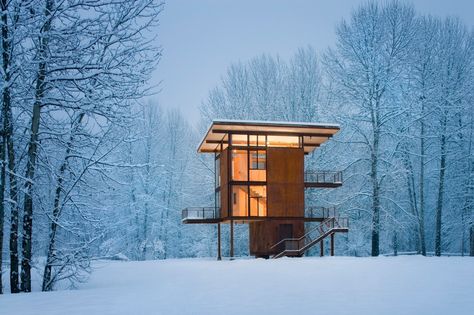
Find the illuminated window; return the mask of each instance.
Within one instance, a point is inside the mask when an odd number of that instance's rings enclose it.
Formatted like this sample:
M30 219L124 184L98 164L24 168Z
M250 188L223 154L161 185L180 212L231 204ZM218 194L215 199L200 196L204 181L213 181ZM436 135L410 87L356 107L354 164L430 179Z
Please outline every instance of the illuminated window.
M265 146L265 135L249 135L249 146Z
M266 186L262 185L261 186L255 185L253 185L249 187L250 195L250 215L253 216L266 216L267 214L267 199Z
M246 146L248 145L247 140L247 135L233 134L232 137L232 145L237 146Z
M232 150L232 179L234 180L243 181L247 181L248 179L248 152L245 150Z
M270 147L296 147L294 148L300 147L300 142L299 137L295 136L267 136L267 146Z
M220 158L219 154L216 158L215 163L215 188L220 187L221 178L220 171Z
M266 181L266 151L262 150L254 150L256 151L251 150L250 152L249 150L250 156L250 163L249 167L250 171L250 181Z
M233 185L232 188L232 216L248 216L248 186L240 185Z
M220 191L218 191L215 193L216 203L216 207L219 208L221 207L221 198Z

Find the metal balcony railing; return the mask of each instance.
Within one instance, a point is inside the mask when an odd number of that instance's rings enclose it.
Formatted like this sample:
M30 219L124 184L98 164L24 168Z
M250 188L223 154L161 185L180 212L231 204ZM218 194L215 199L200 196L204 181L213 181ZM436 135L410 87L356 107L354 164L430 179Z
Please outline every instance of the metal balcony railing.
M310 218L321 218L323 219L336 216L336 207L331 207L311 206L307 206L305 209L305 217Z
M342 185L343 180L342 171L312 171L310 170L305 172L304 177L304 182L307 187L337 187Z
M212 207L189 207L182 210L182 221L201 220L211 220L218 219L220 216L220 208Z

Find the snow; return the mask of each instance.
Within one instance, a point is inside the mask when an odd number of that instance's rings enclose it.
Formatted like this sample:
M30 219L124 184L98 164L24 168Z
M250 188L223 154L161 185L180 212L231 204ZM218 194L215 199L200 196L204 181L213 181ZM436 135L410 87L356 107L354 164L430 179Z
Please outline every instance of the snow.
M390 314L452 314L461 315L474 314L474 259L470 257L441 257L400 256L396 257L358 258L350 257L284 258L276 260L248 259L239 259L231 261L217 261L209 259L182 259L158 261L132 262L106 261L98 262L89 282L80 286L78 290L66 290L47 293L35 292L29 294L5 295L0 297L1 314L68 314L207 314Z
M306 122L282 121L260 120L245 120L223 119L214 119L211 125L215 123L222 124L222 123L239 124L251 125L255 124L259 125L268 126L276 125L278 126L301 127L332 128L340 128L339 124L332 123L318 122Z

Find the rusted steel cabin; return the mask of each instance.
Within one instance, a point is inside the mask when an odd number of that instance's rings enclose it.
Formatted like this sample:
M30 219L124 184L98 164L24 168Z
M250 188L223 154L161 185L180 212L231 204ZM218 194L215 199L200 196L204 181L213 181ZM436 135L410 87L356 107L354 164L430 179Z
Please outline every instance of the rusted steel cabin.
M323 254L323 240L327 237L331 238L331 255L334 255L334 233L348 231L347 219L338 217L334 208L324 208L311 205L305 207L305 188L335 188L342 185L342 173L331 171L304 171L304 156L312 152L339 131L339 125L327 124L251 121L214 120L198 148L198 153L213 153L215 164L215 207L187 208L182 211L182 222L186 224L199 223L212 223L218 225L218 259L221 259L221 223L230 223L230 256L233 257L233 231L234 223L249 223L249 248L251 254L260 257L302 256L306 250L319 243ZM315 228L305 230L305 222L318 222Z

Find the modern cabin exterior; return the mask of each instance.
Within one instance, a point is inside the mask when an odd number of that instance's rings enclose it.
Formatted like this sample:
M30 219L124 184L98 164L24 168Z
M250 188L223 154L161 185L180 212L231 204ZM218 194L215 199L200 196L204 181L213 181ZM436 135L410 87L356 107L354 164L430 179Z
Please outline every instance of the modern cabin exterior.
M331 238L331 254L334 255L334 233L348 231L347 219L338 217L334 208L323 208L305 204L305 189L318 188L335 188L342 185L342 172L305 171L304 156L312 152L339 131L339 125L327 124L224 120L214 120L198 148L198 153L214 153L215 185L215 207L187 208L182 211L182 222L186 224L199 223L218 224L218 259L221 259L221 223L230 223L230 256L233 257L233 231L234 223L249 223L249 254L261 257L300 256L313 245L319 243L323 254L323 240L327 237ZM305 230L305 222L318 222L314 229Z

